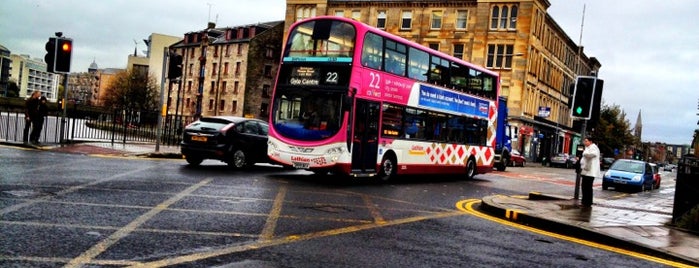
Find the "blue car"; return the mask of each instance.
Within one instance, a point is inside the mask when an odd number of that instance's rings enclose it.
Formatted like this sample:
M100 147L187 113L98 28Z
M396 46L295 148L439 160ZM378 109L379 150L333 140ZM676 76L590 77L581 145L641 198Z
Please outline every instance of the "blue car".
M654 179L653 181L654 174L653 169L648 162L628 159L617 159L604 174L602 186L603 190L606 190L610 187L617 189L625 187L640 191L650 190L653 189Z

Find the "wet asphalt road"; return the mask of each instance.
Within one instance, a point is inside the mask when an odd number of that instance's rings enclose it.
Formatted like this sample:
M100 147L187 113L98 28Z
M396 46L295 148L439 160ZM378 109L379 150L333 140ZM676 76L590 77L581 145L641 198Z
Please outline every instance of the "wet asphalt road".
M533 189L547 188L569 190L563 179L558 183L545 180L515 180L496 174L479 175L476 180L466 181L456 178L414 177L387 184L378 184L366 181L339 180L333 177L315 177L304 171L289 171L274 166L260 165L251 170L237 171L215 161L206 161L200 168L188 168L183 160L166 160L86 156L0 146L0 267L119 267L123 266L228 267L501 267L505 266L616 267L660 267L660 265L610 251L594 248L517 229L468 214L456 209L455 204L464 200L476 202L483 196L495 194L525 194Z

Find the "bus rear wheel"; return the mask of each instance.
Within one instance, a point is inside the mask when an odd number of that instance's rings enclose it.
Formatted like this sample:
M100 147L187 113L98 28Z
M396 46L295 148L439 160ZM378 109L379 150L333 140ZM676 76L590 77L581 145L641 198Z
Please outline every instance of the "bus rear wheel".
M466 165L466 179L469 180L473 179L476 174L476 164L473 158L469 158Z
M385 155L387 156L384 156L381 162L378 179L381 181L385 182L389 181L395 177L396 175L396 166L397 162L394 156L390 155Z

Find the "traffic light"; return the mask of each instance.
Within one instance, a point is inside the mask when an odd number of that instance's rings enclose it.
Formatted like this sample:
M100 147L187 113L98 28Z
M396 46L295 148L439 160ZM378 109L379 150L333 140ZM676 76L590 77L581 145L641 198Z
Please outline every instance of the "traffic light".
M56 41L55 67L54 70L55 72L68 73L70 72L72 53L73 50L72 39L62 38L58 38Z
M47 65L47 72L54 72L55 63L56 47L56 37L50 37L46 44L45 45L46 52L47 52L44 58L45 61Z
M168 76L167 74L168 79L176 79L182 75L182 56L178 54L174 53L171 53L169 59L168 72Z
M596 77L588 76L577 76L571 109L571 117L582 119L590 119L593 104L596 79Z

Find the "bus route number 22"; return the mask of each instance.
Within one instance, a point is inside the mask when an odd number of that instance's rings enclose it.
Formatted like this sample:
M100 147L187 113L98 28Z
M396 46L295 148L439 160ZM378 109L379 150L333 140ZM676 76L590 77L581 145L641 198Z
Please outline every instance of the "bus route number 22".
M380 83L381 77L379 74L371 72L370 75L371 77L369 87L375 89L380 89Z
M326 75L325 80L326 84L337 84L339 76L337 72L327 72Z

